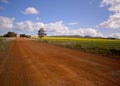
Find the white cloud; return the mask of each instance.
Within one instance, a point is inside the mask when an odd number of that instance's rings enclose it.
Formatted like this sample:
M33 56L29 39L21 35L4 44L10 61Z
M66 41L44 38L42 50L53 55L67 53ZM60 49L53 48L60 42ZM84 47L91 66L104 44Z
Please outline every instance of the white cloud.
M62 21L57 21L59 22L45 24L40 22L25 21L23 22L16 23L16 28L18 28L20 30L32 31L36 31L40 28L44 28L46 30L44 31L51 32L55 35L76 35L85 36L87 35L92 36L96 36L94 37L99 36L104 36L96 30L91 28L84 28L86 29L82 28L74 30L70 30L67 26L64 25Z
M45 24L45 27L43 27L47 30L45 31L54 32L56 34L60 35L67 34L69 32L69 28L64 25L62 21L60 21L53 23Z
M120 0L103 0L101 3L101 7L108 5L110 5L110 8L107 10L115 12L120 12L119 8L120 10Z
M115 14L110 16L108 20L101 23L98 27L99 28L105 28L116 29L120 28L120 13L115 13Z
M77 25L79 23L75 22L70 22L72 23L68 23L68 25Z
M108 20L104 21L105 22L99 23L101 24L96 27L101 28L105 28L116 29L120 28L120 0L103 0L101 3L101 7L108 5L110 5L110 6L108 10L114 12L114 14L110 15Z
M111 35L112 37L120 39L120 33L115 33Z
M15 29L16 28L20 30L33 31L37 30L41 27L44 27L44 24L39 22L35 22L35 23L29 20L27 21L16 23Z
M69 32L70 35L76 35L85 36L88 35L86 36L99 37L103 37L102 33L101 33L96 30L92 28L79 28L81 29L71 30Z
M8 0L1 0L1 2L6 3L8 3Z
M104 36L96 30L91 28L83 28L72 30L71 30L66 26L64 25L62 21L60 21L53 23L45 24L45 27L43 28L46 28L46 31L53 32L54 32L55 35L74 35L87 36L85 35L94 36Z
M29 7L27 8L23 11L21 12L24 14L28 15L29 14L33 15L34 14L38 14L40 12L38 10L33 7Z
M24 31L32 31L30 32L34 31L38 31L40 27L41 28L45 28L46 33L47 32L51 32L55 35L76 35L85 36L87 35L95 37L98 36L104 36L96 30L91 28L80 28L72 30L63 24L63 21L53 22L55 23L50 23L46 24L41 22L33 22L29 20L21 22L18 22L13 25L15 18L10 18L2 16L0 16L0 29L16 29Z
M15 19L16 18L10 18L2 16L0 16L0 29L13 29L14 27L13 23Z

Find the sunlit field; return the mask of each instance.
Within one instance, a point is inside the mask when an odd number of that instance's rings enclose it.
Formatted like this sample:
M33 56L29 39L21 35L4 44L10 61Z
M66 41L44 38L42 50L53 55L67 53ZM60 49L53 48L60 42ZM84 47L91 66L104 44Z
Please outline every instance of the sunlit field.
M43 37L42 40L42 42L56 45L68 48L75 49L91 53L103 55L108 56L115 57L119 57L120 55L120 40L116 39L111 39L95 38L86 38L70 37L57 37L51 36L53 37L48 36L47 37ZM37 37L32 37L38 39L40 38Z

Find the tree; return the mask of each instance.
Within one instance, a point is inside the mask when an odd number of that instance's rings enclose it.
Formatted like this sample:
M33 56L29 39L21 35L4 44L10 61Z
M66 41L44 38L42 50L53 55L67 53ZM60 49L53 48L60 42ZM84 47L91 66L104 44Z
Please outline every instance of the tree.
M4 37L17 37L17 34L14 32L9 32L6 34L4 34Z
M46 34L44 30L44 28L40 28L38 31L38 35L42 40L42 36L43 38Z
M32 36L24 34L20 34L20 37L32 38L30 37Z

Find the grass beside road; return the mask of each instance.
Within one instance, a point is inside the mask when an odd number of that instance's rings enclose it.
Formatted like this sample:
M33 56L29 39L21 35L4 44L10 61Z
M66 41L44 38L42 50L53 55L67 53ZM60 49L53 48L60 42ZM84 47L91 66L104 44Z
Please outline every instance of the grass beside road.
M97 54L105 56L111 56L109 57L119 58L120 60L120 40L116 39L110 39L94 38L85 38L69 37L44 37L42 41L42 42L55 45L64 47L68 48L75 49L86 52L90 53ZM36 39L38 39L37 37Z
M0 37L0 67L2 63L7 56L8 55L8 51L10 46L10 40L2 37Z

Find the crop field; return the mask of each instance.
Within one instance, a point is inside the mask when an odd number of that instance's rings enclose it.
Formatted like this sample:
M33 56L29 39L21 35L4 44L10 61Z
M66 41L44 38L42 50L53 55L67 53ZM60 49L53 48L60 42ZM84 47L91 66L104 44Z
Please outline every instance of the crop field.
M75 49L83 51L90 53L98 54L106 56L117 57L119 57L120 55L120 40L116 39L110 39L94 38L86 38L70 37L51 37L47 36L49 37L44 37L42 41L42 42L56 45L64 47L69 48Z

